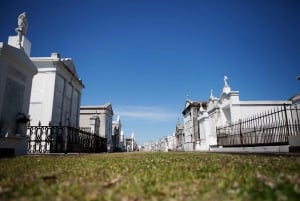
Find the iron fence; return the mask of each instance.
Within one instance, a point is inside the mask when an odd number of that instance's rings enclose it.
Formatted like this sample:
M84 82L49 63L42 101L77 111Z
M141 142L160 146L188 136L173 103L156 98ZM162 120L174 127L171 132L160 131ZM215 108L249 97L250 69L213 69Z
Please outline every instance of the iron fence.
M27 151L29 154L33 154L40 153L38 154L47 153L69 153L73 152L82 153L92 153L107 152L107 142L106 138L103 138L92 133L75 128L66 126L53 126L51 125L47 126L43 126L39 125L37 126L28 126L27 130L27 134L28 144Z
M229 147L232 146L257 146L280 145L288 145L288 136L300 135L300 110L295 106L288 106L284 104L283 106L251 117L231 124L227 126L216 128L217 136L217 142L219 146Z

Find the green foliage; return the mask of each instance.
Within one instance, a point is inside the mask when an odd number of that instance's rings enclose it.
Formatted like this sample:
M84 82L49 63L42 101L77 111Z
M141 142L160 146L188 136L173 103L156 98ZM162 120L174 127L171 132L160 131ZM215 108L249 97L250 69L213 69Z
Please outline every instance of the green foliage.
M295 156L284 157L276 156L246 155L237 155L210 153L128 153L61 155L25 156L0 160L0 200L106 200L184 200L297 200L300 196L300 158Z

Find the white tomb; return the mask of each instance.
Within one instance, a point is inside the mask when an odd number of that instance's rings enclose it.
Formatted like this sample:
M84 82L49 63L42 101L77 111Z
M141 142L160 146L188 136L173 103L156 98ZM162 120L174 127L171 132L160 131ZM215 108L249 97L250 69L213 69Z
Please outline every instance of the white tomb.
M71 58L61 58L58 53L52 53L50 57L31 57L31 59L37 68L39 73L33 77L32 90L30 103L31 125L36 127L40 122L42 126L46 126L50 124L55 126L59 125L66 126L79 127L79 116L81 96L81 92L84 87L76 72L75 64Z
M239 96L239 91L232 91L229 85L227 76L224 76L224 86L220 98L214 97L212 91L207 104L207 108L200 108L199 112L198 117L200 132L200 143L197 147L199 151L209 151L211 145L217 145L216 127L226 126L238 121L269 110L277 108L284 104L291 105L291 101L240 101Z
M37 73L37 69L30 59L29 57L31 44L25 36L28 24L26 18L26 13L21 13L18 20L17 36L10 36L7 44L1 42L0 45L0 116L0 144L1 156L18 155L26 154L27 150L27 142L26 133L27 123L30 119L29 113L29 105L33 75Z
M81 106L80 109L80 128L83 129L88 130L96 134L96 135L107 139L107 148L108 152L110 152L112 147L112 120L113 114L114 116L113 109L111 103L106 103L106 104L98 106Z

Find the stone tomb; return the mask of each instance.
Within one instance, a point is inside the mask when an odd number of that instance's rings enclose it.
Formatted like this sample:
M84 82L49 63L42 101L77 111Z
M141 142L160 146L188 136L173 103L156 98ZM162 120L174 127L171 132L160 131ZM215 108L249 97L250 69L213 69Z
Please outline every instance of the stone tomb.
M30 119L28 112L29 110L29 104L31 91L32 79L37 70L35 66L29 58L30 51L30 47L26 46L26 52L23 46L23 42L18 45L11 39L19 37L17 36L9 37L9 44L0 43L0 116L0 156L10 156L26 154L27 152L27 142L26 133L27 123ZM22 34L23 41L29 41Z

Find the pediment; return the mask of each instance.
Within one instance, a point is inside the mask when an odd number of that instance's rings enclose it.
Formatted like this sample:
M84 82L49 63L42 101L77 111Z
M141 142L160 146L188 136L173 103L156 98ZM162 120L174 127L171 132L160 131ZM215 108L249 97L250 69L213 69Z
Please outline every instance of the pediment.
M107 103L103 106L108 110L113 111L111 103Z
M72 59L70 58L64 58L66 59L62 59L62 61L69 70L77 77L78 77L75 66Z

